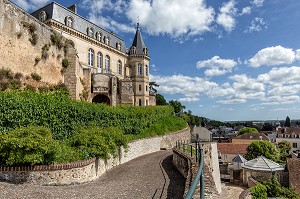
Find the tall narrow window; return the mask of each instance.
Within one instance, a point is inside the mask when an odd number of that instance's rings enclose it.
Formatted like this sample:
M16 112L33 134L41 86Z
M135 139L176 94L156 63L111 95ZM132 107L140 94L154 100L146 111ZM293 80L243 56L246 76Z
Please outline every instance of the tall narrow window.
M146 84L146 93L148 90L148 86Z
M105 57L105 61L106 73L108 73L109 75L110 71L110 57L108 55Z
M94 65L94 50L93 49L89 49L88 52L88 66L93 67Z
M102 53L100 52L98 52L97 57L97 63L98 73L102 73Z
M139 91L141 91L142 90L142 86L140 84L139 86Z
M139 99L139 106L142 106L142 101L143 100Z
M148 76L148 66L146 64L145 69L146 76Z
M122 74L122 63L119 59L118 64L118 72L121 76Z
M138 64L138 75L142 75L142 64Z
M146 106L148 106L148 100L146 100Z

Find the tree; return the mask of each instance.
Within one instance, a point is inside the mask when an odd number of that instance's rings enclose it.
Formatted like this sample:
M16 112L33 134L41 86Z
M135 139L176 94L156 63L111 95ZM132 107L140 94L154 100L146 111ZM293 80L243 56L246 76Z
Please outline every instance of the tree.
M150 92L155 94L156 92L157 94L157 89L153 87L159 87L159 85L155 82L149 82L149 90Z
M292 148L292 147L291 143L285 140L282 141L278 143L278 147L280 152L280 158L283 162L284 161L286 160L286 156L290 153L289 152Z
M163 95L157 93L156 96L156 104L157 106L161 106L168 105L167 101L166 100Z
M286 127L291 127L291 122L289 117L287 115L284 125Z
M281 160L278 158L280 157L278 149L275 146L275 145L267 141L263 141L259 140L261 141L256 141L251 143L247 148L247 154L246 152L245 157L247 160L251 160L256 158L260 156L263 156L276 162Z
M265 123L262 128L262 131L272 131L273 129L273 125L269 123Z
M185 110L186 107L185 106L181 104L181 102L175 100L171 100L170 102L169 100L169 105L171 105L174 109L175 114L178 114L182 112L184 108Z
M255 128L249 127L245 127L243 128L239 131L239 135L243 135L245 133L250 133L248 132L254 133L258 133L258 130Z
M266 186L262 185L264 184L258 183L257 185L251 188L250 189L252 196L253 199L266 199L267 197L267 190Z

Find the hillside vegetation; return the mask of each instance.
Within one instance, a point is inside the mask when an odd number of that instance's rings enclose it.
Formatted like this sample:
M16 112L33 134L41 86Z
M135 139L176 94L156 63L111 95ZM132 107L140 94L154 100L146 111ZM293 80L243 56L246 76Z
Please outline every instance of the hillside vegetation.
M86 102L81 102L72 100L62 93L37 93L29 91L10 91L0 92L0 130L1 134L0 143L0 165L21 165L46 164L72 161L80 159L86 159L94 157L108 158L110 154L114 154L119 146L125 146L129 140L158 135L183 129L187 125L184 121L177 117L173 116L173 108L168 106L154 107L147 107L123 106L112 107L102 104L94 104ZM36 139L40 139L40 132L46 132L46 138L52 143L50 147L52 152L49 156L49 151L46 143L43 149L39 150L35 150L39 145ZM44 156L39 158L38 162L33 158L27 158L29 161L20 162L20 157L28 157L25 152L42 154L45 152ZM32 136L29 132L35 132L37 136Z

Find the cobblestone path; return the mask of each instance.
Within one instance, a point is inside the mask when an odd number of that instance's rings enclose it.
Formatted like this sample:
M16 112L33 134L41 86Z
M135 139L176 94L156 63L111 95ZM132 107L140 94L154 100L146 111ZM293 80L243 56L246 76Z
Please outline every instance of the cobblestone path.
M172 151L160 151L144 156L140 157L112 169L95 181L88 183L78 185L60 186L36 186L24 184L16 185L3 182L0 182L0 199L19 199L23 198L30 199L41 198L70 199L83 199L97 198L110 199L156 199L163 198L173 199L182 198L185 180L178 172L172 163Z

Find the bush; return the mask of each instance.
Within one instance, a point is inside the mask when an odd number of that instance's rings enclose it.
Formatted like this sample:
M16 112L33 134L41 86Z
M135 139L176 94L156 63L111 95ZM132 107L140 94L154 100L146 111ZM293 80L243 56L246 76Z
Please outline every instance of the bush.
M29 28L30 33L34 33L37 29L36 24L34 23L30 23L32 24L29 24L28 30Z
M14 78L18 80L20 80L23 76L23 74L19 72L17 72L16 74L15 72Z
M80 159L89 159L94 157L108 159L110 154L115 155L117 151L120 146L127 146L127 142L126 138L123 133L120 129L114 127L110 127L105 129L98 127L90 127L86 128L80 128L76 130L74 134L70 139L71 147L78 149L78 154L80 154Z
M50 38L52 45L54 45L58 47L58 49L62 49L60 48L64 47L64 44L62 40L62 36L59 35L55 33L51 35Z
M36 73L31 73L32 80L33 79L37 81L39 81L43 78L41 76Z
M1 135L0 144L0 157L1 163L9 166L31 165L42 164L50 164L54 162L55 158L55 152L58 146L58 143L52 137L51 131L48 128L35 126L28 126L15 129L11 131L4 135Z
M25 91L36 92L36 88L34 86L27 84L24 89Z
M38 35L35 33L34 32L31 36L31 38L29 38L29 40L34 47L37 43L38 39Z
M265 186L263 184L259 183L254 187L250 188L250 189L252 196L253 199L267 199L267 190Z
M12 79L12 73L10 69L6 68L1 68L0 71L0 80L7 79Z
M62 62L63 69L64 67L65 69L69 66L69 62L68 59L63 59Z

